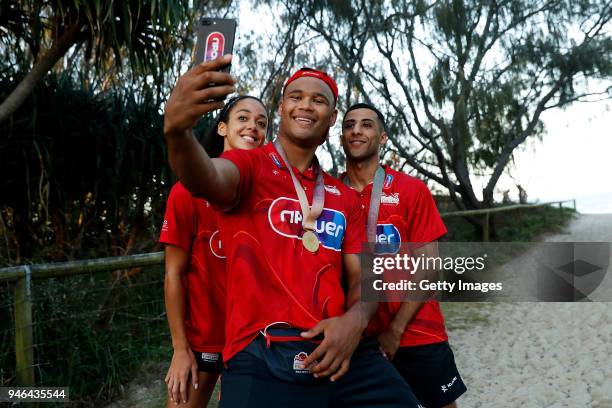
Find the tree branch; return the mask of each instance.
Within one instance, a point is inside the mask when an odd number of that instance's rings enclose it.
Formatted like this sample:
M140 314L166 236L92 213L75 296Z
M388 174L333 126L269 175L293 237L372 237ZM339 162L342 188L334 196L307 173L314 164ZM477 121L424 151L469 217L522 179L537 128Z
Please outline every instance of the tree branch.
M60 37L55 40L53 44L43 56L37 60L31 71L26 75L0 106L0 123L2 123L16 111L31 94L36 86L41 82L47 73L65 54L77 41L83 25L78 22L66 28Z
M483 198L492 196L494 188L497 182L509 160L514 149L524 142L527 137L532 133L539 120L541 114L544 110L547 102L552 98L561 87L564 81L559 80L556 84L539 102L527 127L516 137L511 139L505 144L492 174L483 192ZM520 121L520 116L516 119Z

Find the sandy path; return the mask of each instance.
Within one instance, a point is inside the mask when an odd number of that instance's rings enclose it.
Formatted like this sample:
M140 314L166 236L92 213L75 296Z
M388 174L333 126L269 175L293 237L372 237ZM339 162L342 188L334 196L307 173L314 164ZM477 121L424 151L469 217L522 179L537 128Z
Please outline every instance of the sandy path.
M460 407L529 407L612 408L612 303L511 303L495 305L488 309L489 319L488 324L450 331L449 335L460 370L469 390L459 401ZM599 215L582 215L573 221L565 233L548 237L545 241L612 242L612 214ZM518 259L518 263L530 264L530 259Z
M544 241L559 242L557 241L589 242L597 241L604 242L612 242L612 214L582 214L570 224L566 232L548 237Z

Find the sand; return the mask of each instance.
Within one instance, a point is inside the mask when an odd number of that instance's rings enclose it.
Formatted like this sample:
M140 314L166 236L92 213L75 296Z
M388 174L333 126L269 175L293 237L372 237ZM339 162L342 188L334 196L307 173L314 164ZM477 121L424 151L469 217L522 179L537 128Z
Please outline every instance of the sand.
M532 303L501 303L486 308L487 322L449 331L449 340L454 351L458 367L468 387L468 392L458 400L459 406L469 408L487 407L556 408L563 407L580 408L585 407L612 408L612 303L597 302L585 303ZM547 237L544 241L597 242L612 242L612 215L608 214L580 215L563 234ZM518 263L529 264L529 259L522 259ZM602 289L609 290L610 285L604 285ZM610 299L609 295L601 297Z

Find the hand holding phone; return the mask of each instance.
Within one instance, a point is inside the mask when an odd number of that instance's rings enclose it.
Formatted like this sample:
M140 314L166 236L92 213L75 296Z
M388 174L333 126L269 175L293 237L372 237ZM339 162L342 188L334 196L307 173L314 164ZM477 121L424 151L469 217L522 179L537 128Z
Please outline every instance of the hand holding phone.
M192 129L197 121L206 113L222 108L225 104L221 101L229 94L235 92L235 80L230 74L220 71L223 67L227 67L231 62L231 55L229 56L222 56L212 61L204 62L195 66L179 78L164 108L164 132L166 136L181 135Z
M223 57L232 53L236 28L236 20L226 19L202 18L198 24L198 31L192 69L180 77L165 106L164 132L167 136L176 135L181 135L192 128L202 115L223 107L223 101L227 95L235 91L235 79L229 76L231 57Z

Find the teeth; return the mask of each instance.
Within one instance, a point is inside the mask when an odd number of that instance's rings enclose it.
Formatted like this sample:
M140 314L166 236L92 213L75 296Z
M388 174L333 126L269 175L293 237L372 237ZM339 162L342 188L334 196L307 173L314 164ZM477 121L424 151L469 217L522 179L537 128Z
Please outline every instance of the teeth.
M314 122L310 119L304 118L298 118L300 117L296 118L296 122L297 121L310 124L310 123Z

